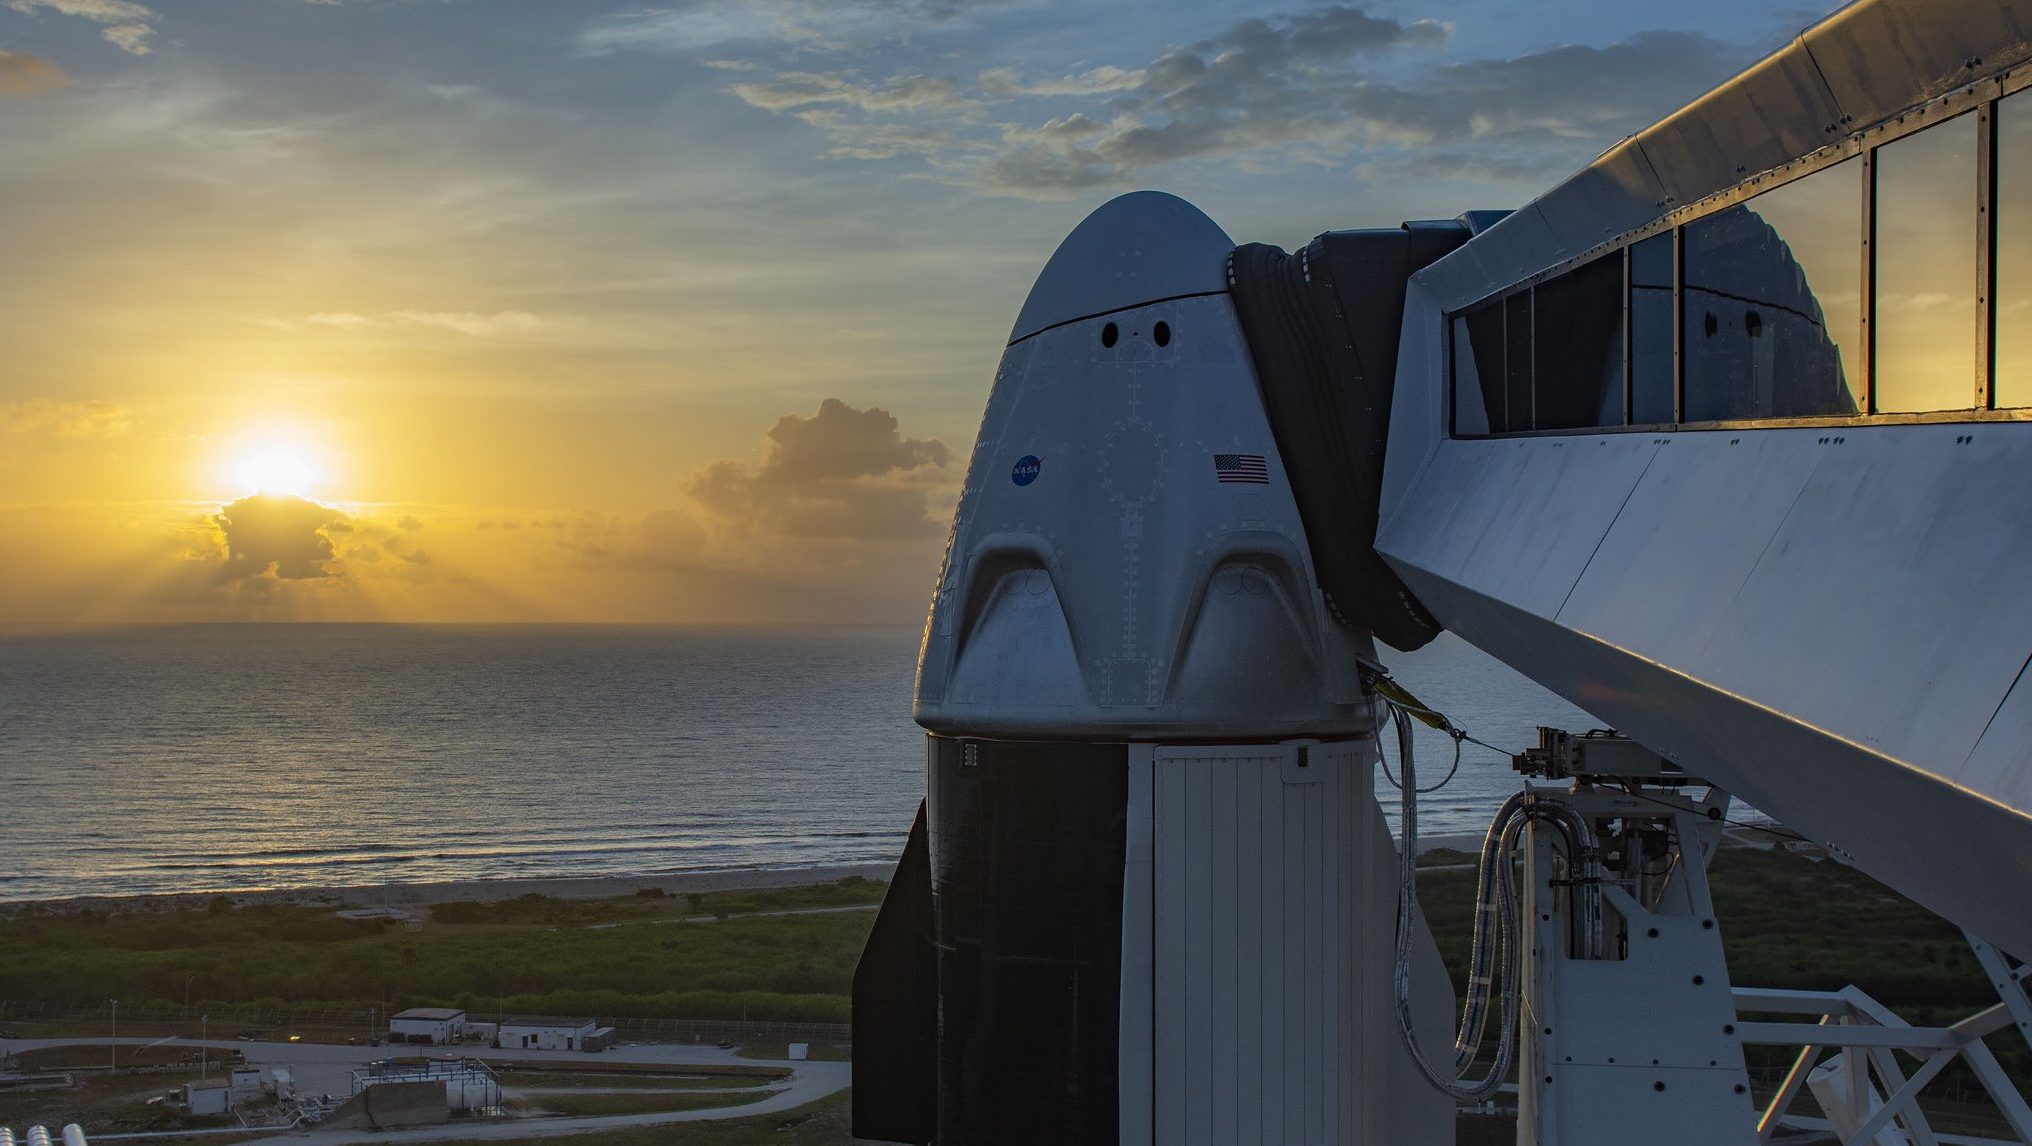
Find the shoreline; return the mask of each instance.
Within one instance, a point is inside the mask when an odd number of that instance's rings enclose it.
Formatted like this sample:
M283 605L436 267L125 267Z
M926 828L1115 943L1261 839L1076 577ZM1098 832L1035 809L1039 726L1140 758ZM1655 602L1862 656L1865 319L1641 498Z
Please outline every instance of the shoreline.
M152 913L201 909L222 898L237 906L282 905L350 909L416 909L451 902L498 902L532 894L561 899L600 899L627 896L654 888L669 896L830 884L853 877L886 882L894 871L894 862L783 868L756 868L615 875L481 878L440 881L166 893L114 894L0 902L0 921L31 915L74 914L83 912Z

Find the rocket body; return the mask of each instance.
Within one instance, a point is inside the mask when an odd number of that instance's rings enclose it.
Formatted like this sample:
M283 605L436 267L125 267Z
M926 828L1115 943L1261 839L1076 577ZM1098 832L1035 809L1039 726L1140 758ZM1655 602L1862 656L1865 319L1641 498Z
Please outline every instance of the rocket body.
M1374 646L1329 611L1226 279L1231 239L1195 208L1169 195L1142 191L1107 203L1072 232L1043 270L1010 336L973 453L921 649L914 716L929 732L926 805L904 866L923 863L921 904L892 891L863 966L856 984L856 1134L866 1138L935 1143L1391 1143L1451 1141L1451 1105L1412 1078L1389 1009L1395 851L1373 796L1374 714L1357 667ZM1452 996L1429 940L1421 936L1416 978L1435 1041L1447 1039Z

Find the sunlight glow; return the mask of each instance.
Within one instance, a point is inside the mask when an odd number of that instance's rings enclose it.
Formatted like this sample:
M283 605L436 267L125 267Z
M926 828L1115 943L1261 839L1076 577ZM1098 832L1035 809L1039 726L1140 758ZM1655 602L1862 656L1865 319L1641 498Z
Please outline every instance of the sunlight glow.
M301 497L307 494L316 477L312 467L297 454L285 449L270 449L244 459L236 467L235 476L247 493L281 494Z

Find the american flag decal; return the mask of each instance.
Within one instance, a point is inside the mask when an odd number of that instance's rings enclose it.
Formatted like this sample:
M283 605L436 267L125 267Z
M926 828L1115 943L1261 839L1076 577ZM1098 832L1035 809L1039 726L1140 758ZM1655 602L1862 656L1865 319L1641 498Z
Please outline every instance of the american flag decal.
M1266 456L1251 454L1214 454L1213 460L1217 481L1221 483L1269 484Z

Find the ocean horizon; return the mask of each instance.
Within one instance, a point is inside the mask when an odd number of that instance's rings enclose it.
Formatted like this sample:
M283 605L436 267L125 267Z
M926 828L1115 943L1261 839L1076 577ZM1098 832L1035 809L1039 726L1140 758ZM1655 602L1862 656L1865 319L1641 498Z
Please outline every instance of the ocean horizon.
M10 812L0 819L0 901L499 879L633 875L894 862L923 789L923 733L909 719L919 626L727 626L532 624L217 623L107 626L0 625L0 768ZM1384 651L1396 677L1480 738L1512 750L1532 742L1535 724L1590 728L1591 718L1453 637L1411 654ZM1501 756L1469 746L1459 777L1420 805L1423 832L1477 832L1517 780ZM1420 728L1421 781L1432 783L1453 757L1449 740Z

